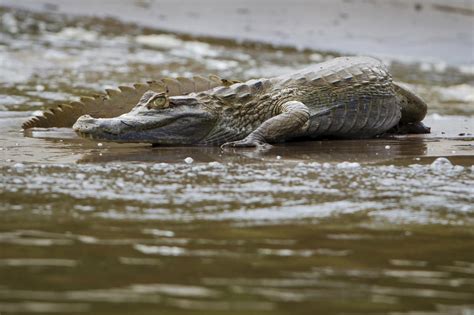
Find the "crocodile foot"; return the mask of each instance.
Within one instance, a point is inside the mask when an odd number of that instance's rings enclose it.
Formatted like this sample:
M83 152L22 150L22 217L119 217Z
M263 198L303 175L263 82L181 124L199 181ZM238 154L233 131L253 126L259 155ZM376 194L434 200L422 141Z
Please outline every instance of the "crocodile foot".
M252 137L246 137L246 138L242 140L224 143L225 144L221 145L221 149L236 148L245 148L254 147L260 149L268 149L272 147L273 146L261 140L256 139Z

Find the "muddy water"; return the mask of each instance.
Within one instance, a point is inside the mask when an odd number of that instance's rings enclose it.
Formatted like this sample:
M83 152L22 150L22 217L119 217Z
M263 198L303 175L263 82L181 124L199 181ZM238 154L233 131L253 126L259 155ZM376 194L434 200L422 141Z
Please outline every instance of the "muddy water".
M358 141L319 141L277 145L267 151L242 150L227 152L205 147L160 147L100 143L79 139L68 129L38 131L26 138L19 126L27 117L51 104L119 85L170 75L217 73L226 77L241 79L277 74L336 56L330 53L276 49L263 45L237 45L233 43L171 36L111 20L69 18L59 15L41 15L1 9L0 56L0 313L123 314L470 314L474 312L474 263L473 74L465 69L425 62L409 64L387 59L397 80L408 84L431 103L427 124L433 127L432 135Z

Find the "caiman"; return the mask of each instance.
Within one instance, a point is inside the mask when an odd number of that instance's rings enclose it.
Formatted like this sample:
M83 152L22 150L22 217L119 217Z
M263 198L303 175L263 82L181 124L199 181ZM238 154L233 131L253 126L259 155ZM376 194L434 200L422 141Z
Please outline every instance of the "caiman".
M388 133L429 133L430 129L421 122L426 115L427 106L423 100L407 89L394 82L386 67L378 60L368 57L339 57L290 74L269 78L256 79L236 83L216 77L208 79L203 77L167 79L107 91L107 95L101 95L58 107L24 123L22 128L47 127L72 127L81 136L102 141L151 143L157 145L222 145L226 147L255 147L294 139L337 138L369 138Z

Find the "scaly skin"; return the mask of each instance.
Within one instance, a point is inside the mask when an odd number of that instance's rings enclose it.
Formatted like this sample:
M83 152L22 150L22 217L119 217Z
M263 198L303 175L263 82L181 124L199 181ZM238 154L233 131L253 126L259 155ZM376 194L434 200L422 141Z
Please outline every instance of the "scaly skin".
M253 80L172 97L165 93L149 91L144 94L138 103L130 112L114 118L94 118L88 115L80 117L73 127L79 134L94 139L121 142L147 142L157 144L173 144L221 145L237 147L256 146L298 138L338 137L343 138L368 138L390 131L395 127L397 132L410 132L421 133L430 131L421 122L426 113L427 106L419 97L393 82L385 66L375 59L366 57L341 57L293 73L268 79Z

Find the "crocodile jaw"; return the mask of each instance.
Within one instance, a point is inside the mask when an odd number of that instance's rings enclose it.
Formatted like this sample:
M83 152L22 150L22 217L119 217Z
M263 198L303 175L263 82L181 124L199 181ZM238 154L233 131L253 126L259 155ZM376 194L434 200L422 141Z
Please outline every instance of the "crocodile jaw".
M96 140L105 141L142 143L165 144L197 144L204 138L214 125L214 120L212 116L205 112L176 115L171 113L152 116L138 116L126 114L113 118L94 118L88 115L81 116L73 126L74 131L83 137Z

